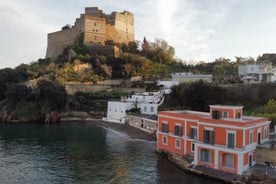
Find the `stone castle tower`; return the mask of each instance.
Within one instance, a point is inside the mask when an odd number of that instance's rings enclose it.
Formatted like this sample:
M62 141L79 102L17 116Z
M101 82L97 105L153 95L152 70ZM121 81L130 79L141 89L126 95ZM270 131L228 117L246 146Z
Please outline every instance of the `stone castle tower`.
M65 25L67 26L62 27L62 30L48 34L48 42L47 49L46 58L56 59L58 55L62 54L63 50L67 47L74 44L76 39L80 34L84 34L84 44L91 47L96 46L104 46L106 40L112 40L116 43L127 43L135 41L134 28L134 15L128 11L120 12L113 12L110 14L106 14L101 10L96 7L85 7L85 14L81 14L79 18L77 18L73 26Z

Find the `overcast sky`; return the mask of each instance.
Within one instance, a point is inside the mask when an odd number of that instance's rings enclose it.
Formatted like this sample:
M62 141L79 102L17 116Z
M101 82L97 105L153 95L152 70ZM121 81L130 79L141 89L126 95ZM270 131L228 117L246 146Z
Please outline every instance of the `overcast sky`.
M154 37L166 40L169 44L175 48L176 52L175 56L189 62L192 61L200 61L211 62L220 57L225 57L234 60L236 56L247 57L251 56L255 58L264 53L276 53L276 0L141 0L137 1L131 0L120 0L116 1L112 0L1 0L0 5L0 68L17 66L22 63L29 63L45 57L47 44L47 33L54 32L59 30L66 24L74 24L75 20L82 13L84 13L84 8L97 6L108 14L114 11L120 11L127 10L131 12L135 15L135 39L142 41L145 35L149 41L154 41Z

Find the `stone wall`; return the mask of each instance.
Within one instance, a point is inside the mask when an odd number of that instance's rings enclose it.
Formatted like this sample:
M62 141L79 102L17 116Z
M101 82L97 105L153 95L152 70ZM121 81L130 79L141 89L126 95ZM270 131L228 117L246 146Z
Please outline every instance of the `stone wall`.
M77 92L85 92L83 93L92 92L96 92L105 91L114 87L115 86L120 86L123 82L123 80L108 80L104 81L100 81L96 84L90 83L86 83L72 82L68 82L64 84L67 94L72 95L76 93ZM118 91L120 89L119 87Z
M112 86L106 85L89 84L77 83L67 83L66 85L65 83L65 88L68 95L72 95L76 93L77 92L85 92L83 93L92 92L96 92L105 91L112 88L110 87Z
M269 162L274 164L272 165L276 165L276 148L264 147L258 147L257 150L257 154L256 163L259 164L263 165L265 162Z
M92 46L90 45L94 43L98 44L103 45L105 44L106 36L106 19L104 18L85 15L85 27L84 40L84 44L88 46Z

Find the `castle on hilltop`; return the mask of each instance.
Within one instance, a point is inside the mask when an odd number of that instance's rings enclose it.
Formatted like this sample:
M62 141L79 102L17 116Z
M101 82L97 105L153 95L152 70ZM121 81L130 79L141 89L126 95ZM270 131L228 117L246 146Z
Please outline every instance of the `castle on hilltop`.
M55 59L61 54L66 47L73 45L78 37L83 33L84 39L84 44L93 48L94 47L105 46L105 41L112 40L116 43L127 43L135 41L134 30L134 15L128 11L120 12L113 12L110 14L106 14L101 10L96 7L85 7L85 14L81 14L79 18L77 18L73 26L67 25L61 28L62 30L48 34L48 41L46 57L47 58Z

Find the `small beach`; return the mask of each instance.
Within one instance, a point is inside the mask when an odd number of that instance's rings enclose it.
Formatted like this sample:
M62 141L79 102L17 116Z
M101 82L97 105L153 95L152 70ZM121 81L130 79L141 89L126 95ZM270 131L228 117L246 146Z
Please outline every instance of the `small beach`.
M64 122L70 122L74 121L83 122L93 122L95 125L103 127L107 129L113 130L127 135L129 138L134 139L139 139L151 141L156 141L156 135L150 134L128 125L129 124L122 124L110 122L105 121L100 119L82 118L77 118L74 117L70 118L62 118L61 121Z

